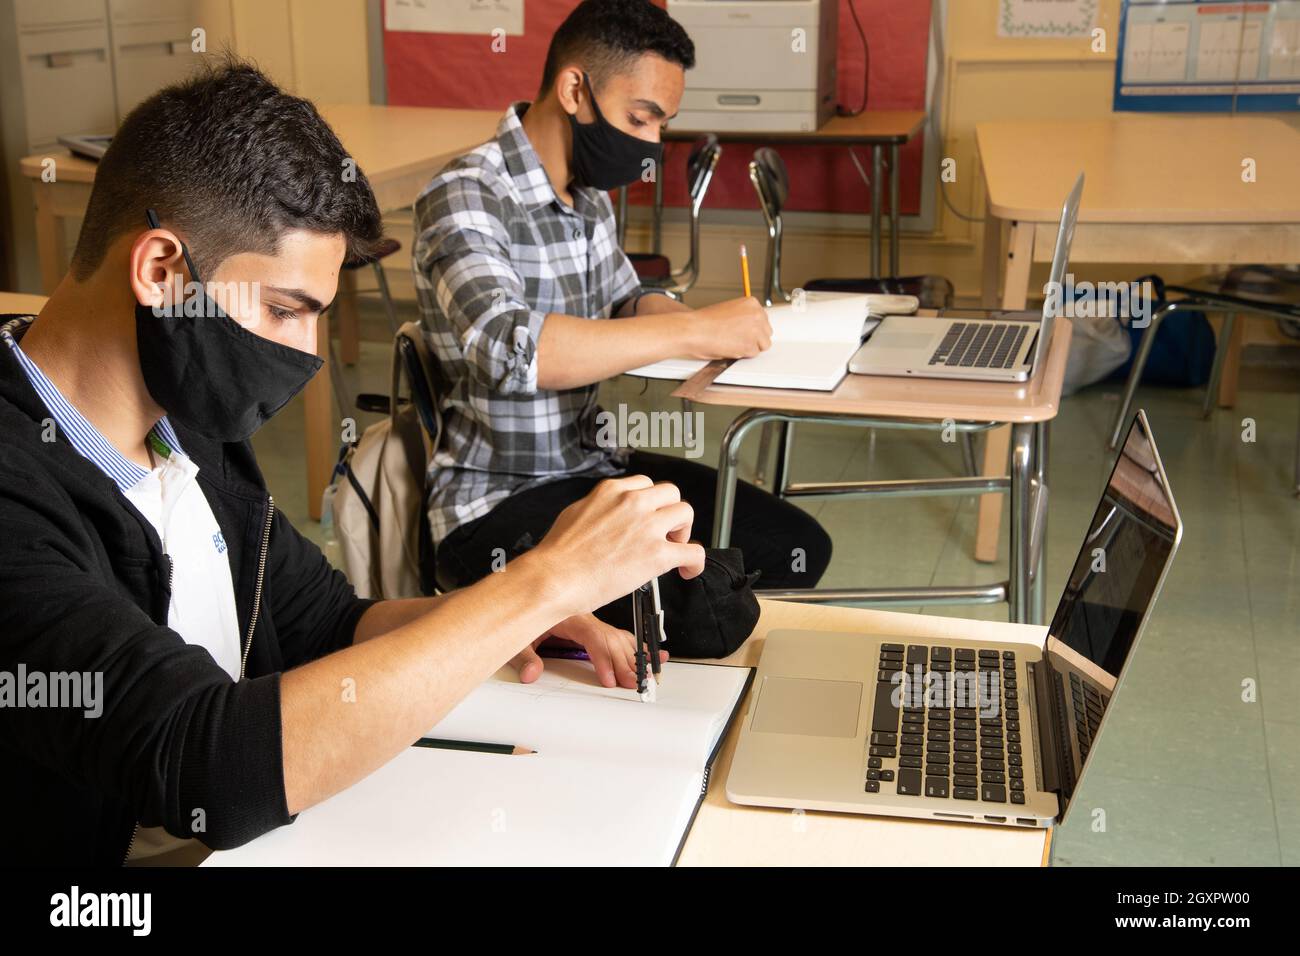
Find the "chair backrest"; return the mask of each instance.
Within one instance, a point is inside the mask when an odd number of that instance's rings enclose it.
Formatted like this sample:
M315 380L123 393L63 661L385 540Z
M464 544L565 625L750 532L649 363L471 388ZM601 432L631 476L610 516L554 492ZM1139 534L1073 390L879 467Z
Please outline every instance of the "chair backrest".
M690 198L689 219L689 258L684 267L672 274L672 280L681 293L688 291L697 281L700 268L701 236L701 212L703 203L721 155L722 149L715 134L710 133L697 139L690 150L686 165L687 184Z
M762 147L755 151L753 159L749 165L750 178L758 196L760 207L768 227L768 240L764 281L759 298L767 305L771 306L776 298L789 299L781 287L780 270L781 248L783 231L782 212L788 197L789 187L788 172L778 153L770 147Z
M708 189L715 169L721 154L721 148L716 134L709 133L697 139L693 144L687 159L686 168L688 191L693 204L700 203Z
M765 212L772 218L780 217L788 198L789 188L789 180L787 168L778 153L772 147L761 147L755 151L753 160L758 172L758 180L761 185L760 200L765 204Z

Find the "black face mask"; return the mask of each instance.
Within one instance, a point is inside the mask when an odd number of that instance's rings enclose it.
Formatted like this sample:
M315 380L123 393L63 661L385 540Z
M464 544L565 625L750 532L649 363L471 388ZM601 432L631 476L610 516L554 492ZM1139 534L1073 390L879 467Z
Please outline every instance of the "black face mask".
M622 131L607 121L597 105L589 78L584 72L584 80L596 120L589 124L581 124L574 115L568 115L573 133L573 171L575 184L606 191L628 185L642 177L648 160L653 161L651 168L657 177L663 151L662 143L650 143Z
M225 442L245 441L305 386L323 363L320 357L260 337L232 320L203 290L179 309L136 304L136 327L140 366L148 392L170 417L210 439ZM182 250L194 283L202 290L202 283L184 245ZM160 228L156 215L149 209L150 228Z

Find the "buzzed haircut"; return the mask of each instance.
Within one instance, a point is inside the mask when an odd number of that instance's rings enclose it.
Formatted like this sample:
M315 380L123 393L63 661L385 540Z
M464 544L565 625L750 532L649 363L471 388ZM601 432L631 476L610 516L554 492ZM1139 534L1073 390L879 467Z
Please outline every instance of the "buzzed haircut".
M350 263L371 260L382 237L381 216L370 185L311 102L285 93L254 66L229 55L213 59L191 78L158 91L133 109L119 127L98 166L89 203L71 262L72 273L79 281L88 278L101 264L111 243L124 233L147 230L146 209L155 209L163 226L176 230L189 248L202 277L207 278L230 255L246 252L274 255L285 232L297 229L344 236Z
M695 46L684 28L661 8L648 0L583 0L562 23L552 38L545 64L539 95L544 96L553 85L560 69L577 62L583 66L595 85L600 86L609 76L632 67L641 55L654 54L687 70L695 66Z

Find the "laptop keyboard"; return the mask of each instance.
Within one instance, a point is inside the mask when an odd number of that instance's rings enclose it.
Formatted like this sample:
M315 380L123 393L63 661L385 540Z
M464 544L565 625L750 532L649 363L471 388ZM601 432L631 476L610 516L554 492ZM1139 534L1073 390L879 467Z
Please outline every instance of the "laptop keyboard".
M1011 368L1031 326L1025 323L954 322L929 361L929 365L977 368Z
M1094 684L1080 678L1074 671L1069 673L1070 689L1074 704L1075 724L1075 733L1081 760L1087 756L1109 700Z
M986 649L937 647L882 643L876 683L865 786L868 793L890 792L918 798L949 798L999 804L1025 804L1024 771L1015 652Z

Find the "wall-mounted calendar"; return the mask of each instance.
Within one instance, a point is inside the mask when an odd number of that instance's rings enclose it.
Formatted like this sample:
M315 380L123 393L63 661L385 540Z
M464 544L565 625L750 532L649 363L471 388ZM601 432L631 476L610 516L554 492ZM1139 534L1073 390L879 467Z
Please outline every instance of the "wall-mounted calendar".
M1206 112L1300 110L1300 0L1251 0L1227 3L1204 0L1125 0L1122 9L1114 95L1114 110Z

